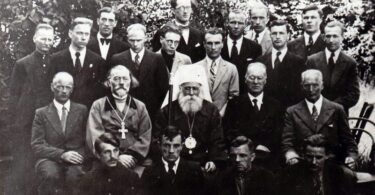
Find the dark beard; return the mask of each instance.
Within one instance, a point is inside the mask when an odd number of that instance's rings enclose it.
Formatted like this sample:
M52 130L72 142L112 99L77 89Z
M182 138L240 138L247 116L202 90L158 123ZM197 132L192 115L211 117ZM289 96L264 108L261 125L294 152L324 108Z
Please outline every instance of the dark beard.
M180 106L182 110L185 114L194 114L202 109L203 99L201 98L200 97L187 95L185 97L181 92L179 95L178 101Z

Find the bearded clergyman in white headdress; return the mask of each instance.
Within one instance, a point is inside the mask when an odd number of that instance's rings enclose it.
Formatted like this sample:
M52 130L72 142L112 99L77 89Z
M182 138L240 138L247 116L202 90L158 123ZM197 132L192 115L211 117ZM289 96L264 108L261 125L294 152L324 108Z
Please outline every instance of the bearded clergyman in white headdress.
M174 101L171 102L171 120L169 125L174 125L180 130L184 139L184 146L181 155L182 158L200 163L206 172L210 172L216 170L217 166L222 164L227 158L224 148L224 139L221 118L218 108L212 103L208 101L210 99L205 71L201 66L195 65L186 65L180 67L177 71L174 83L177 84L178 88L174 94ZM168 115L169 105L165 105L156 116L155 123L153 130L153 139L156 140L160 137L160 131L168 126Z

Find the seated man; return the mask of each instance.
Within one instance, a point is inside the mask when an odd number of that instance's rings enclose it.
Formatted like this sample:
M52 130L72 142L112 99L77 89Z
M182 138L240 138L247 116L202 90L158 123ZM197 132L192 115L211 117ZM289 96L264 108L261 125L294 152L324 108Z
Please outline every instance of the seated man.
M119 163L119 150L120 142L112 134L108 133L103 133L99 138L95 140L94 146L99 156L101 162L100 165L93 170L87 173L82 179L80 183L80 195L99 195L103 194L122 195L122 194L131 195L137 194L139 186L139 178L137 174L129 170Z
M41 178L41 183L38 187L38 194L65 194L64 189L70 190L74 190L74 184L83 173L82 166L87 159L87 152L85 148L85 140L84 135L87 116L87 108L83 105L68 100L74 87L73 78L69 73L63 72L59 72L54 77L51 85L51 89L54 95L54 101L46 106L36 110L35 116L32 127L32 136L31 143L32 149L38 159L35 166L37 174Z
M103 133L108 132L114 135L120 142L119 150L120 148L119 162L127 168L134 169L139 173L141 173L143 168L135 165L142 165L143 161L148 154L151 137L151 121L145 106L145 104L129 95L129 90L137 86L137 82L128 69L122 65L117 65L110 69L108 78L106 85L111 88L111 93L106 96L95 101L92 106L89 115L87 123L87 133L86 137L88 146L95 155L99 156L94 146L95 140Z
M160 139L160 146L162 154L151 167L146 168L142 178L146 194L181 195L195 195L204 194L203 175L199 166L180 157L183 146L183 138L181 132L176 127L168 126L162 133Z
M305 142L303 158L297 166L292 167L288 167L280 180L281 184L281 194L296 195L304 194L305 195L327 195L336 194L338 195L353 194L353 186L355 183L356 178L354 172L347 169L342 169L330 162L329 156L329 152L327 149L327 142L325 138L322 134L316 134L305 139Z
M216 185L215 189L210 190L216 192L212 194L219 195L248 195L253 194L266 195L273 194L274 177L272 173L266 170L259 167L253 165L252 162L255 157L254 147L254 143L249 139L244 136L238 136L231 142L230 149L230 157L232 164L229 168L224 171L217 179Z

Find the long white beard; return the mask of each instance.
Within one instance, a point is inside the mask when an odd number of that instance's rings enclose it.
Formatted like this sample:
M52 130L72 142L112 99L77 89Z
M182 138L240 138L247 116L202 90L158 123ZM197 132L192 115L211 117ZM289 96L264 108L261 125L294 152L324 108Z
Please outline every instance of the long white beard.
M182 110L185 114L193 114L201 110L203 102L203 99L201 98L200 97L187 95L185 96L181 93L180 92L178 99L179 104Z

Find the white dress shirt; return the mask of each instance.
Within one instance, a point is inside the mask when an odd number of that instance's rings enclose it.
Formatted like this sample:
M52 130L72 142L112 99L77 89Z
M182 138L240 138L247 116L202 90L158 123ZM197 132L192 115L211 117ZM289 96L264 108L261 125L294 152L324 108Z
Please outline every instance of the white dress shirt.
M138 53L139 57L139 62L142 62L143 57L145 52L145 48L144 48ZM130 48L131 57L133 62L135 62L135 56L138 54L136 53L131 49Z
M79 50L80 55L79 58L81 63L82 68L84 64L84 60L86 55L86 47L84 48L80 51ZM72 45L69 46L69 52L70 50L71 57L73 61L74 66L75 66L76 56L77 55L75 55L77 51L72 47Z
M175 162L174 167L173 165L173 170L175 174L177 173L177 169L179 164L180 158L178 158ZM166 171L168 174L169 169L168 164L169 163L162 158L162 161L164 165Z
M107 58L108 50L109 52L110 43L107 44L105 41L102 45L101 39L103 38L108 39L112 39L112 34L107 37L103 37L100 33L97 33L97 38L99 45L99 47L101 55L102 58L105 59Z
M341 49L339 49L334 52L334 58L333 56L334 63L336 63L338 58L341 51ZM331 53L333 52L329 51L326 47L325 52L327 64L329 63L329 59L331 55Z
M307 104L310 114L314 113L313 112L313 108L314 104L317 110L318 116L319 116L321 110L323 98L321 94L319 98L315 103L309 102L306 98L305 100Z
M263 31L258 34L257 42L260 44L266 31L266 29L263 30ZM252 36L253 34L252 39L253 40L255 41L256 33L254 30L253 31Z
M227 37L227 43L229 55L230 58L231 56L231 55L233 44L233 40L231 39L229 35ZM236 47L238 52L238 56L240 54L240 50L242 45L243 40L243 36L242 36L237 40L236 41Z
M58 114L60 120L61 120L62 114L62 110L63 106L66 108L67 112L68 115L70 108L70 100L67 101L64 105L60 103L54 99L53 102L55 107L56 107Z
M275 48L272 48L272 67L275 68L275 67L274 63L277 56L277 52L279 52L280 51L281 53L279 57L280 62L282 62L287 52L287 47L285 47L280 50L276 50Z
M312 35L313 43L314 45L316 41L321 33L322 32L318 31ZM303 36L304 36L305 44L306 46L309 45L309 39L310 35L305 32Z
M255 106L253 100L256 99L257 99L257 105L259 109L260 110L263 103L264 92L263 94L263 92L256 97L252 96L249 92L248 95L253 106Z
M184 39L186 44L188 44L189 36L189 28L183 28L181 31L183 39ZM180 27L180 26L183 27L187 27L189 26L189 22L187 25L179 23L176 19L175 21L176 25Z

